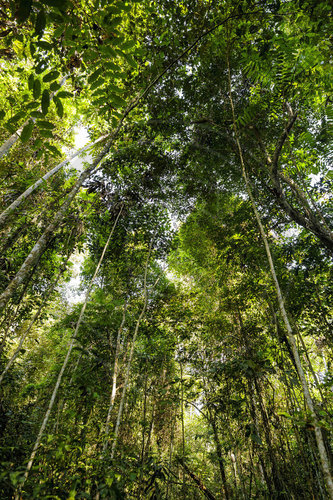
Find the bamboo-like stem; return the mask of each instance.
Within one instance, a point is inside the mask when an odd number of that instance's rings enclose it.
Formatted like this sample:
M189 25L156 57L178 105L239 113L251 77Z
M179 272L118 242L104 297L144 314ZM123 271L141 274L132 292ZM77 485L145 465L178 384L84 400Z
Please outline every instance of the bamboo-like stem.
M183 370L183 366L181 360L179 363L180 367L181 383L181 424L182 446L182 461L184 461L185 455L185 437L184 416L184 403ZM183 468L182 487L182 493L183 499L185 499L186 493L186 482L185 471Z
M129 379L131 367L135 344L140 324L144 316L147 306L148 299L147 286L147 280L148 266L153 242L151 241L145 266L144 275L144 289L143 293L144 297L144 303L136 324L127 365L124 383L121 399L118 411L117 419L115 427L114 436L112 445L110 458L113 460L117 443L120 426L126 395Z
M20 205L23 201L39 187L42 183L46 181L63 167L70 162L75 158L94 146L109 136L103 135L96 140L92 143L87 145L73 153L60 163L53 168L28 188L0 214L0 228L4 226L8 218Z
M122 320L118 330L116 344L116 348L112 381L112 387L108 412L105 424L104 440L101 459L107 448L108 444L108 438L110 426L110 421L116 395L117 385L118 366L120 347L121 334L126 320L127 302L125 302L123 312Z
M107 249L124 206L122 205L119 211L101 255L93 276L90 281L86 292L84 304L81 309L74 333L70 341L66 355L58 376L48 407L41 425L31 454L26 468L23 480L16 492L15 496L15 500L20 500L22 489L28 477L43 435L58 392L58 390L62 380L63 374L67 366L71 352L74 346L76 339L88 302L91 290L102 263Z
M242 173L246 188L265 248L271 274L273 280L279 306L287 334L286 336L290 346L294 358L306 403L311 415L314 425L315 434L323 475L327 490L330 499L333 500L333 484L328 457L325 446L321 430L315 410L313 401L310 392L302 365L294 336L285 307L283 298L269 245L260 215L257 209L246 170L239 138L232 95L231 74L229 56L229 47L227 53L228 82L229 90L229 97L232 114L234 132L239 155Z
M37 261L43 253L51 236L55 232L75 197L83 184L89 177L92 172L96 170L100 163L109 151L113 143L113 142L121 128L127 114L125 112L117 127L109 137L109 139L103 149L96 158L88 169L83 172L78 179L63 204L55 215L53 220L45 229L43 233L32 249L14 278L12 280L0 297L0 311L4 308L17 288L27 276L31 268Z
M30 268L36 261L38 257L43 253L48 240L58 227L65 214L85 181L95 171L100 167L100 163L109 151L124 123L127 117L149 93L154 86L161 80L163 76L197 45L201 40L232 19L251 15L262 11L259 10L240 13L235 8L235 13L225 17L224 19L203 33L164 69L159 74L151 83L149 83L144 91L139 93L129 104L122 116L116 129L111 133L105 146L101 152L93 162L90 167L83 172L68 195L65 201L56 214L53 220L47 227L28 255L18 272L6 289L0 296L0 313L3 309L12 296L17 287L26 277Z
M46 301L49 299L58 283L61 276L63 272L61 269L57 276L55 281L47 291L43 300L40 306L30 322L28 326L22 334L20 338L18 346L12 356L9 360L0 376L0 386L4 377L16 359L20 352L22 348L22 346L32 327L39 317L44 306Z

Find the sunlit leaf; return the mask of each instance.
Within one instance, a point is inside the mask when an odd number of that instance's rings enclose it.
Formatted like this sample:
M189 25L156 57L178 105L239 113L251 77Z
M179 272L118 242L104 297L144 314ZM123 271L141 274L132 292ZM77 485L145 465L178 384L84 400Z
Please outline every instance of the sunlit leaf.
M46 89L43 91L41 104L42 112L45 116L47 114L50 103L50 98L49 91Z
M31 137L33 131L34 125L33 121L31 120L29 120L28 124L24 126L24 127L20 136L21 141L24 143L26 143Z

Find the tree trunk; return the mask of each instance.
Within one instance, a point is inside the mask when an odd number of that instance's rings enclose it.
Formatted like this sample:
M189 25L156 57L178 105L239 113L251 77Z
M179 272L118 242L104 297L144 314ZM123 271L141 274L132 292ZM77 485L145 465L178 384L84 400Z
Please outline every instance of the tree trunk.
M125 322L126 318L127 302L125 302L123 311L123 315L121 323L117 333L116 348L112 381L112 388L110 398L110 402L106 421L104 434L105 434L103 447L103 451L102 455L104 454L107 448L108 444L108 439L110 424L111 415L116 395L117 384L118 366L120 347L120 343L121 335Z
M47 292L42 303L26 329L21 336L19 341L19 345L6 365L3 371L0 376L0 386L4 377L19 354L22 348L23 343L37 319L38 319L45 304L48 299L49 299L58 283L59 280L65 269L61 269L55 281L47 291Z
M256 207L247 173L245 167L242 151L239 140L231 88L231 77L229 59L229 55L227 55L228 76L229 90L229 96L232 113L234 130L238 149L243 176L248 194L265 248L269 265L277 296L278 303L287 333L287 338L291 348L297 368L297 370L307 405L313 420L316 440L323 474L329 498L333 500L333 484L328 456L325 447L321 430L318 424L318 421L313 402L305 376L294 337L285 308L281 290L277 277L269 245L259 213Z
M194 482L202 493L204 494L204 496L210 500L216 500L216 498L210 491L203 483L201 479L189 469L182 458L177 459L180 464L185 472L189 475Z
M147 277L148 267L152 245L152 241L151 241L145 266L144 277L144 303L141 312L137 321L132 341L125 377L123 389L115 427L114 436L111 451L111 460L113 460L115 452L118 437L122 415L124 406L126 393L129 381L131 366L134 350L136 340L140 324L144 316L146 309L148 300L147 287Z
M74 346L79 329L81 323L86 309L93 284L101 266L115 228L123 208L123 206L121 206L102 253L92 278L91 279L87 289L84 303L81 309L74 333L70 341L67 353L57 379L49 404L39 431L31 454L26 468L23 481L16 492L15 496L15 500L20 500L22 489L27 479L32 466L44 432L46 426L55 401L62 378L70 357L71 352Z
M23 282L30 270L35 264L43 253L50 238L54 233L65 215L73 200L79 191L82 185L94 170L95 171L99 164L109 151L114 140L118 133L127 114L124 113L123 118L103 149L89 168L82 173L64 202L54 217L53 221L48 225L39 239L32 249L14 278L7 287L0 297L0 311L3 310L9 300L12 296L18 286Z
M80 155L95 145L108 137L106 134L92 143L85 146L79 150L75 152L63 161L57 165L38 180L25 191L8 207L4 210L0 216L0 229L4 226L8 218L12 212L16 210L25 199L31 194L44 182L57 172L64 166L76 157Z

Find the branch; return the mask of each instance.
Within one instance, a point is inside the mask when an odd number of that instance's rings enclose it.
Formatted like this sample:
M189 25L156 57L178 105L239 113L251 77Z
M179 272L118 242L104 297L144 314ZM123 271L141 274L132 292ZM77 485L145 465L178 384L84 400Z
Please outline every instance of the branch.
M207 498L210 500L216 500L216 498L205 485L204 485L199 477L191 471L185 463L183 459L179 457L175 458L180 464L183 468L186 473L188 474L205 496Z
M273 158L272 165L272 174L275 178L277 177L278 163L281 152L284 144L289 135L290 132L297 118L297 111L295 114L291 114L286 127L281 136L276 147ZM290 108L289 113L291 109L292 108Z

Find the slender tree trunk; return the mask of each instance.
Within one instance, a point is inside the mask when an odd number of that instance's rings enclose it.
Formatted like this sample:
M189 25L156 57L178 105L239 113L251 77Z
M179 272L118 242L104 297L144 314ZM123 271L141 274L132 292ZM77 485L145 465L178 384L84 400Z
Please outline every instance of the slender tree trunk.
M53 433L57 434L58 433L60 417L61 414L65 405L66 400L64 397L61 402L58 406L57 418L53 428ZM82 353L80 353L74 366L73 371L72 369L70 380L69 380L67 388L71 387L76 371L82 358Z
M24 286L20 294L20 296L15 311L10 311L9 313L9 317L7 318L4 317L3 323L1 325L5 324L6 320L8 325L1 340L0 347L0 352L2 352L4 348L10 328L17 316L26 291L32 278L39 263L40 258L38 258L37 261L31 270Z
M221 478L223 486L224 494L225 499L228 500L229 498L229 489L226 477L223 457L222 454L222 449L221 444L218 433L217 426L215 420L209 409L210 417L210 422L213 430L213 434L215 443L216 451L218 459Z
M181 361L180 363L181 385L181 418L182 440L182 459L184 462L185 454L185 438L184 417L184 400L183 379L183 367ZM182 493L183 499L185 499L186 493L186 485L185 470L183 467L182 488Z
M112 381L112 388L110 398L110 400L107 417L105 425L103 450L102 457L107 448L108 444L108 438L110 426L110 421L116 395L117 385L118 366L120 347L120 341L123 328L126 320L127 302L125 302L123 311L123 315L121 323L117 333L116 348Z
M139 483L138 498L141 499L143 486L143 470L145 455L145 432L146 428L147 408L147 383L148 379L147 368L147 362L146 364L145 376L144 391L143 411L142 432L141 455L140 459L141 465L140 470Z
M169 468L171 471L172 461L173 448L174 430L174 421L172 421L171 428L170 438L169 457ZM167 479L166 496L166 500L169 500L169 494L170 480L170 476L169 474Z
M272 467L272 477L275 489L278 494L284 486L281 476L279 468L278 462L274 448L273 443L269 421L264 404L261 391L261 387L256 377L254 377L254 384L259 403L259 407L262 419L265 436L265 438L269 452L269 455L271 459Z
M42 184L46 181L68 163L72 160L100 142L108 137L107 135L102 136L92 143L85 146L71 155L48 172L33 184L25 191L9 206L0 214L0 229L4 226L8 218L20 205L31 194Z
M189 475L199 489L204 495L204 496L210 500L216 500L216 498L209 489L205 486L200 478L189 469L182 458L178 458L178 461L181 465L184 471L185 472Z
M137 321L132 341L125 377L123 389L115 427L114 436L111 451L111 460L113 460L116 448L120 426L125 400L129 379L131 367L135 344L140 324L144 316L147 306L148 299L147 288L147 277L148 267L152 245L152 241L151 241L145 266L144 277L144 303L141 312Z
M234 107L232 96L231 78L229 58L229 54L227 54L229 93L229 97L231 106L233 121L234 131L238 149L243 176L248 194L258 225L265 248L270 269L276 292L280 310L285 326L287 333L287 337L293 354L304 395L307 405L314 423L315 434L322 470L328 494L331 500L333 500L333 484L328 456L326 451L322 434L318 421L313 402L305 376L291 326L285 308L281 290L277 277L270 249L263 225L253 197L249 179L246 171L239 139Z
M19 354L22 348L24 342L30 331L32 327L39 317L42 311L46 301L49 299L57 285L60 278L64 271L64 268L59 272L55 281L47 291L45 295L44 299L31 321L26 329L20 337L19 344L12 356L9 360L0 376L0 386L4 377Z
M252 440L254 451L256 449L259 460L259 467L260 473L263 479L267 486L270 497L274 498L274 493L273 491L271 478L269 474L267 473L266 464L261 451L259 448L259 445ZM248 379L248 391L250 402L250 412L252 420L257 437L261 440L260 431L257 412L256 406L254 398L254 393L252 385Z
M14 278L0 297L0 311L3 309L17 288L27 276L31 268L32 268L43 253L50 238L54 233L65 215L73 200L79 191L82 185L96 169L102 160L109 151L114 140L118 133L127 114L124 113L123 118L114 132L110 137L103 149L88 169L83 172L78 179L63 204L54 217L53 221L47 226L39 239L32 249Z
M84 303L81 309L74 333L70 341L67 353L57 379L49 404L39 431L31 454L25 471L24 478L15 495L15 500L20 500L22 489L27 479L32 466L49 418L51 412L62 380L63 374L67 366L71 352L74 346L76 339L88 302L91 290L102 263L107 249L123 208L123 204L119 211L101 255L93 276L90 281L86 294Z

